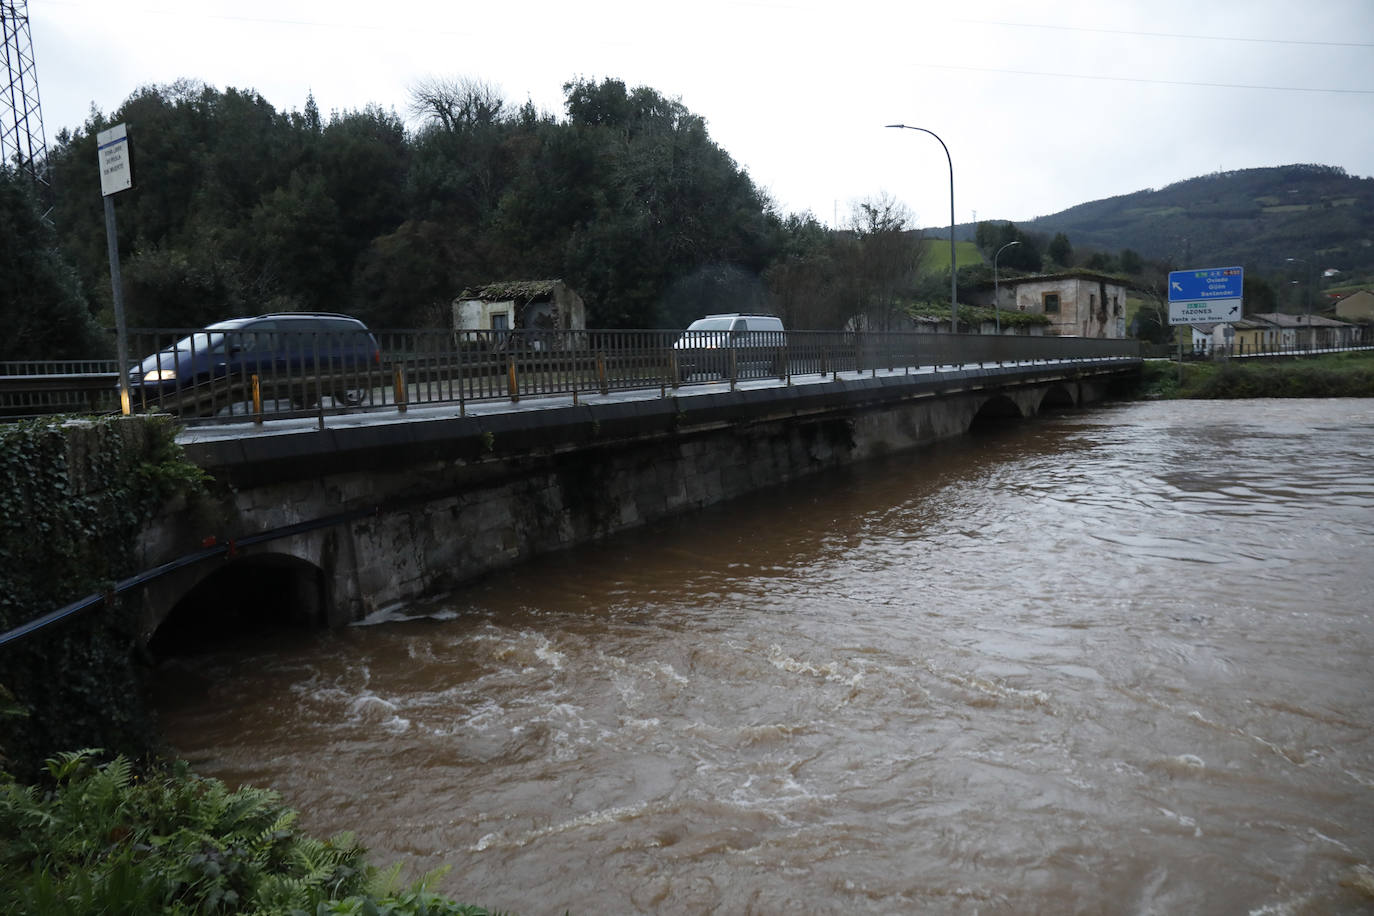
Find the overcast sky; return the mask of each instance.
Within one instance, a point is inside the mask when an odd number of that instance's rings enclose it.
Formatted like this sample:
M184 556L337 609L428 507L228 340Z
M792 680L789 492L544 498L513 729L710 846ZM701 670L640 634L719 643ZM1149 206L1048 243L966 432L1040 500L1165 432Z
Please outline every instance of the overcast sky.
M46 133L50 145L60 129L81 127L93 105L108 116L138 87L191 77L217 88L255 89L280 111L301 110L311 92L324 114L376 104L408 118L409 89L423 77L471 77L493 84L514 108L530 100L541 110L564 117L562 85L573 78L613 78L653 88L705 119L712 137L785 212L810 211L825 223L847 223L855 201L887 194L909 208L919 226L944 226L950 221L949 168L938 140L921 132L883 129L896 121L927 128L945 142L953 159L955 219L1030 219L1082 203L1224 170L1298 163L1332 164L1364 178L1374 174L1374 0L981 0L963 3L914 0L702 0L677 5L647 0L388 0L384 3L340 0L29 0L28 10Z

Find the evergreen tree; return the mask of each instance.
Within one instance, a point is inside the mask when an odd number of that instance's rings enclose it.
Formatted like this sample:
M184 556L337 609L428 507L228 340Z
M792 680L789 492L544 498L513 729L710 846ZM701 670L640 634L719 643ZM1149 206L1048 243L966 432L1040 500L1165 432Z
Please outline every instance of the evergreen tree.
M0 360L95 358L107 351L107 344L87 310L76 273L57 250L54 232L41 216L30 180L6 166L0 166L0 313L6 333L0 335Z
M1064 267L1072 267L1073 251L1069 239L1063 232L1057 232L1051 241L1046 252L1052 262Z

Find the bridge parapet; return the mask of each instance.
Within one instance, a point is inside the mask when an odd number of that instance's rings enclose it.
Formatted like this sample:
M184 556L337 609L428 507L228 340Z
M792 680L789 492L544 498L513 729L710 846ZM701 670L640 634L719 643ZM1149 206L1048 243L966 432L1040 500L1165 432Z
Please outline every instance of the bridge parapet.
M759 331L739 340L729 332L642 330L512 331L379 331L375 362L324 359L330 337L301 339L299 350L317 354L313 359L278 359L262 350L254 333L212 335L185 329L147 329L133 332L133 352L157 352L179 339L205 371L187 378L178 370L139 389L131 405L136 412L171 412L187 423L231 423L328 416L363 409L405 410L415 406L502 401L512 403L541 396L588 396L640 389L685 390L726 382L732 386L758 379L785 381L798 377L897 370L901 368L1015 365L1033 362L1139 357L1138 341L1094 338L904 332ZM116 370L91 363L36 371L36 365L0 365L0 417L59 411L117 411Z
M334 418L322 430L307 420L267 434L250 425L188 428L181 437L188 457L212 473L222 488L221 532L187 530L185 515L164 519L173 541L197 543L207 535L234 546L230 563L291 558L303 570L319 570L317 617L332 624L355 620L386 606L459 585L496 568L822 470L964 433L979 413L1002 404L1002 413L1033 416L1048 398L1064 405L1098 400L1108 380L1139 368L1129 359L1074 364L976 368L924 373L875 372L780 385L702 386L676 396L630 395L545 400L513 411L416 410L384 422L364 422L364 415ZM210 567L166 578L149 600L148 633L152 631Z

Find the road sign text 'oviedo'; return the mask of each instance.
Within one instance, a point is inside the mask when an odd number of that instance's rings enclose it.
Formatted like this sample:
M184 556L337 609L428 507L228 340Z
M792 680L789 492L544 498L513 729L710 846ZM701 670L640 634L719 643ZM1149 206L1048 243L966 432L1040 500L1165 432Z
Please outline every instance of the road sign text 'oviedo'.
M1176 325L1234 322L1242 318L1243 267L1226 267L1174 271L1169 274L1169 324Z

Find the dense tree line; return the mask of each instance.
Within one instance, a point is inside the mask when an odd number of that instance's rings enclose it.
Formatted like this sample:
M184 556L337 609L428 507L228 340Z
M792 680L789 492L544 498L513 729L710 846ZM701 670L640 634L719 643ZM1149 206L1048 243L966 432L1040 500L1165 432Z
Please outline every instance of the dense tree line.
M125 122L132 141L136 186L116 198L126 306L132 326L196 326L229 316L295 309L350 312L378 327L446 325L448 303L466 288L509 279L562 278L585 298L593 326L676 328L709 311L774 311L792 328L892 327L911 304L947 298L948 273L920 270L920 238L903 207L883 197L857 203L848 227L828 230L808 214L782 214L708 133L705 122L674 99L614 79L569 81L561 117L508 102L477 79L433 79L414 87L409 111L418 126L376 106L322 116L312 99L301 111L279 112L253 91L218 90L193 81L141 88L109 115L94 110L83 126L59 133L48 156L54 199L38 202L15 173L0 167L0 239L4 317L12 331L0 344L0 358L87 355L106 344L113 320L95 141L99 130ZM978 224L975 241L1006 275L1081 267L1140 279L1144 287L1206 239L1225 244L1226 233L1192 233L1193 243L1162 256L1146 244L1110 252L1088 228L1071 244L1063 226L1127 219L1120 206L1145 194L1171 216L1194 205L1234 211L1247 195L1265 210L1264 221L1240 220L1257 244L1295 251L1279 224L1298 208L1349 244L1365 235L1343 224L1366 210L1356 205L1373 182L1311 167L1229 173L1131 197L1089 204L1031 223L1035 233L1001 221ZM1315 288L1316 263L1340 247L1329 234L1303 240L1308 277L1281 275L1281 308ZM1280 180L1320 191L1321 207L1289 205L1295 188L1270 186ZM962 266L957 285L964 292L986 282L987 269Z
M114 123L128 125L136 186L115 198L127 316L130 326L193 327L226 317L278 310L347 311L378 327L445 325L448 305L463 289L505 279L562 278L587 301L589 324L606 327L680 327L708 311L777 311L795 328L836 327L866 308L890 308L913 274L919 239L891 202L873 204L853 232L831 232L808 214L783 216L709 134L702 118L650 88L628 88L621 80L575 80L565 85L565 117L508 105L491 86L469 78L425 81L412 90L413 130L394 112L374 107L322 116L311 98L302 111L279 112L254 92L215 89L193 81L142 88L109 116L94 110L84 126L59 133L48 157L55 197L49 230L35 225L36 205L23 215L26 258L50 275L44 300L107 327L114 323L95 136ZM5 178L4 218L18 220L18 182ZM9 350L56 355L52 344L30 335ZM6 264L7 283L33 268ZM6 295L4 309L27 300ZM71 347L90 352L90 337Z
M88 308L76 273L58 250L52 226L44 220L35 187L26 176L0 165L0 305L6 328L0 336L0 359L79 358L100 352L103 343L98 328Z

